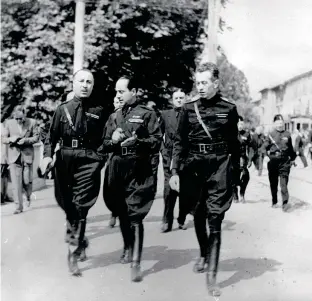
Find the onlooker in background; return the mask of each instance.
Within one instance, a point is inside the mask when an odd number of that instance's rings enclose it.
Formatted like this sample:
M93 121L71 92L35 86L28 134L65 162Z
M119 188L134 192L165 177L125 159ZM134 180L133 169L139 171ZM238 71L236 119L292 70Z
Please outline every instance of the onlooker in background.
M309 132L307 142L308 151L310 155L311 161L311 166L312 164L312 128Z
M254 155L252 160L258 172L259 177L260 176L262 175L263 165L263 160L265 156L265 154L262 149L262 146L265 140L265 137L263 133L263 129L262 126L258 126L255 131L254 135L252 137L252 146L254 151Z
M9 177L9 173L7 159L7 145L2 142L2 137L1 139L1 204L6 202L10 202L11 200L8 195L7 192L8 181ZM1 122L1 137L5 135L6 130L5 127L4 122Z
M295 141L295 151L297 156L299 156L305 168L308 166L307 160L304 154L304 134L302 129L298 131L296 131L296 135L297 134Z
M13 193L14 200L16 204L16 209L14 214L20 214L23 210L23 199L22 195L23 187L25 190L29 207L31 201L32 187L32 175L34 155L34 151L33 144L39 141L39 134L36 128L36 122L34 119L26 118L26 108L20 105L15 108L15 110L13 114L14 118L7 121L5 125L5 130L2 142L9 145L8 150L8 162L10 171Z

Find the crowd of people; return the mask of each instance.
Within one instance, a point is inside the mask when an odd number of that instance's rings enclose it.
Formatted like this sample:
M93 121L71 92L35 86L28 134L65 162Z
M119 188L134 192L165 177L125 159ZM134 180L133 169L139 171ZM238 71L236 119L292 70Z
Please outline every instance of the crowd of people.
M151 208L156 194L159 153L161 153L164 173L164 208L161 232L166 233L173 229L175 203L179 197L179 215L177 219L179 229L186 230L185 217L191 213L194 217L194 227L199 246L199 257L194 266L194 272L199 273L206 271L206 282L209 293L213 296L220 296L220 290L216 282L221 244L221 227L225 214L233 202L245 203L245 194L250 177L249 169L253 163L258 171L258 176L262 174L264 156L269 156L268 168L273 208L277 207L277 186L280 178L283 211L287 212L290 206L287 186L291 167L297 155L304 158L302 139L296 139L294 150L290 133L286 131L282 115L274 116L274 129L265 136L260 125L253 134L247 129L243 117L238 114L236 105L223 98L219 92L219 72L215 64L205 63L198 67L195 74L197 95L190 99L181 88L174 89L172 97L172 109L159 112L155 109L155 103L143 101L140 95L140 83L132 76L123 76L118 79L115 86L114 111L107 120L105 111L92 97L94 79L91 71L83 69L76 72L73 78L73 91L64 103L58 106L51 121L41 136L44 140L44 157L40 163L39 174L44 177L53 170L55 187L55 198L65 214L67 224L65 240L68 245L68 265L71 275L82 275L77 262L87 259L86 251L89 242L85 234L88 212L98 199L101 183L101 170L105 166L103 197L106 205L111 212L110 227L114 227L118 218L124 246L119 262L131 265L131 280L135 282L142 280L141 262L144 237L144 220ZM25 117L25 108L19 105L14 112L14 118L6 121L2 129L2 140L8 151L7 162L1 162L2 179L7 175L7 164L10 172L16 206L15 215L23 212L22 188L25 190L28 204L31 200L33 145L40 139L33 120ZM307 162L301 159L306 167Z

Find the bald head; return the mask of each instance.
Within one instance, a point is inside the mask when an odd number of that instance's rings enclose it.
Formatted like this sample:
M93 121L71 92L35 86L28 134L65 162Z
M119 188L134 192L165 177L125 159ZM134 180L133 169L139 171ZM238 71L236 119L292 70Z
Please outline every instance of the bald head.
M77 71L74 75L73 80L73 91L75 96L79 98L88 98L91 94L93 89L94 83L94 79L93 75L90 70L84 69L82 69Z

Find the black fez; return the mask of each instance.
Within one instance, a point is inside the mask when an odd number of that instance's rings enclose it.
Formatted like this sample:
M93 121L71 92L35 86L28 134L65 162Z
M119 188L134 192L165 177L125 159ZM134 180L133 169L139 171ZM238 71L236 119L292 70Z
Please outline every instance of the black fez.
M280 114L276 114L274 117L273 121L276 122L274 121L280 120L284 121L283 116Z

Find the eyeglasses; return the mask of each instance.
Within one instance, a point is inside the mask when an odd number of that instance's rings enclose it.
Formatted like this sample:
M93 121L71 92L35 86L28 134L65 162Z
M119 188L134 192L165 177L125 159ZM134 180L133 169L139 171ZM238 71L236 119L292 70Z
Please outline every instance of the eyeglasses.
M20 121L18 120L23 120L23 118L15 118L15 120Z

